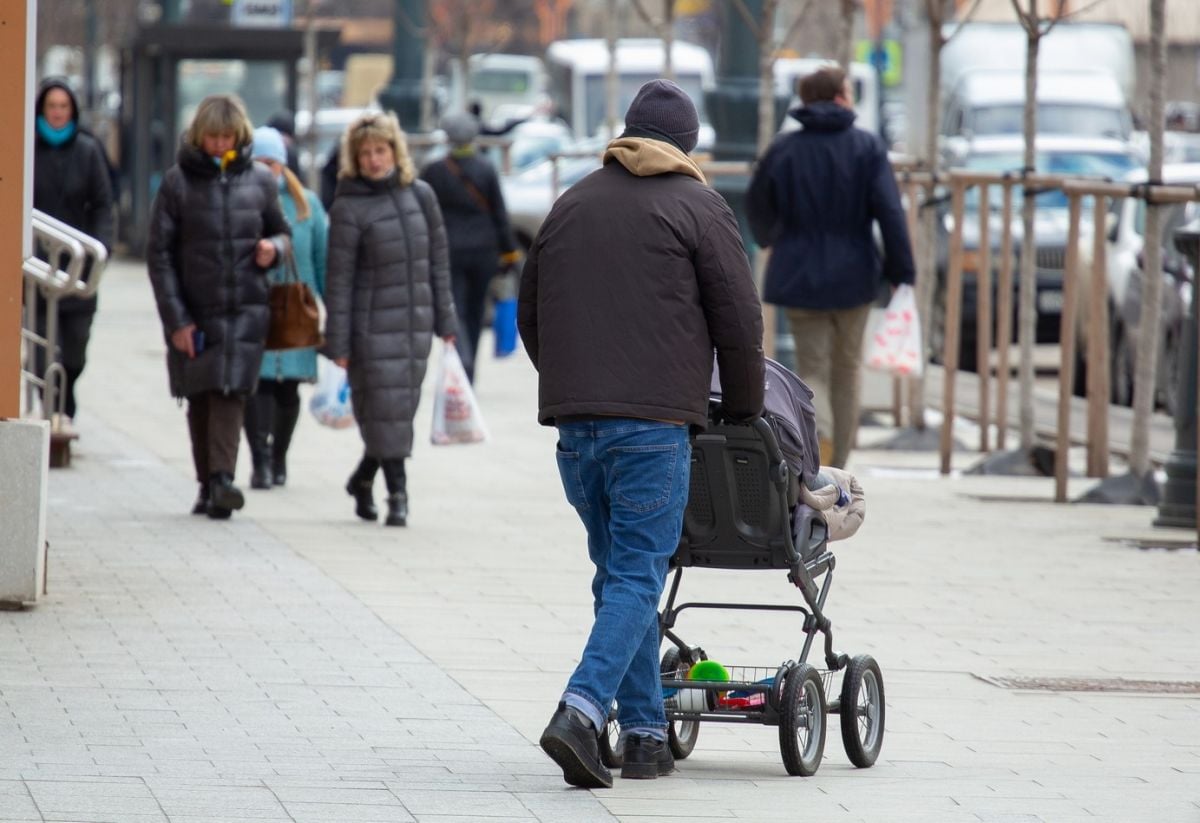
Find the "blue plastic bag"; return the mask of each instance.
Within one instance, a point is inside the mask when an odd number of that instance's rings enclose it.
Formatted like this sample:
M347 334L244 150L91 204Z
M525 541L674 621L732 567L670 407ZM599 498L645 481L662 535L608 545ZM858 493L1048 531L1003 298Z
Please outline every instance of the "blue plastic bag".
M513 296L496 301L493 320L493 329L495 340L495 358L502 358L510 355L516 351L518 339L517 322L517 298Z

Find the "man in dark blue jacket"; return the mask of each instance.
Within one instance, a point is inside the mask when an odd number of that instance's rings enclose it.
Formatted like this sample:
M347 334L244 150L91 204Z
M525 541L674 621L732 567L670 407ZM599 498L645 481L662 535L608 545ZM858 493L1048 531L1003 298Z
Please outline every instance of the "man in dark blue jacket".
M914 283L914 265L904 214L885 146L880 138L853 126L852 96L844 69L830 66L803 78L800 84L801 107L789 112L804 128L777 138L757 166L748 192L748 218L757 243L772 250L766 277L764 301L786 307L796 347L797 371L815 391L823 463L843 468L854 444L858 420L859 369L863 335L872 302L878 293L881 274L894 286ZM881 261L872 233L873 222L879 223L885 254Z

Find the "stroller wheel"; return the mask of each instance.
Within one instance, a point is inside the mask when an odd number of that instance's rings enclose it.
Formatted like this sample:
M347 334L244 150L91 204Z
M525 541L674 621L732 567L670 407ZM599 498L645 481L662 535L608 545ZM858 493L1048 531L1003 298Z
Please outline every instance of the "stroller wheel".
M784 684L779 729L781 754L788 773L794 776L810 776L816 773L822 759L826 735L826 714L827 708L823 681L817 669L807 664L800 664L789 671Z
M881 749L884 730L885 708L883 679L877 662L870 655L858 655L850 661L844 675L839 704L840 722L844 746L849 759L856 767L867 768L875 763Z
M677 759L685 759L691 754L697 741L700 728L700 721L668 721L668 744L672 754ZM679 649L672 645L664 654L660 666L660 672L676 679L684 679L690 667L682 662ZM706 659L702 651L698 655L700 659Z
M615 705L609 716L605 729L599 736L598 743L600 757L605 766L611 769L621 768L623 764L623 753L619 745L620 725L616 718L616 710Z

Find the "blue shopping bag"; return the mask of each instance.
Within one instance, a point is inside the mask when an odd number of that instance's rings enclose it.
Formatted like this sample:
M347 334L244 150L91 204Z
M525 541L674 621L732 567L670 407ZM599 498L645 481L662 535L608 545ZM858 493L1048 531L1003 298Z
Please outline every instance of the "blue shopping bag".
M517 320L517 298L513 296L496 300L493 321L493 329L495 340L495 357L502 358L510 355L516 350L518 341Z

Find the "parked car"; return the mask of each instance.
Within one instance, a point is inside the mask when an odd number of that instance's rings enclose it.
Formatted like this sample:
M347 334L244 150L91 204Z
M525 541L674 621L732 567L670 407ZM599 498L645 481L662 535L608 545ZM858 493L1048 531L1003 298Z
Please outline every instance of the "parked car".
M1110 395L1112 402L1123 405L1132 405L1143 289L1146 203L1137 198L1120 198L1112 201L1107 217L1106 268L1109 307ZM1190 309L1195 274L1189 261L1174 248L1173 232L1200 213L1196 204L1168 206L1164 217L1161 243L1163 276L1158 369L1156 377L1156 404L1173 414L1177 407L1178 390L1179 349L1184 321ZM1081 396L1086 393L1087 352L1088 332L1091 327L1086 296L1090 291L1093 238L1090 230L1081 233L1080 246L1081 297L1076 334L1077 344L1075 393ZM1164 165L1163 179L1166 184L1193 185L1200 183L1200 164ZM1146 181L1146 171L1138 170L1126 176L1125 182L1140 183Z
M559 121L542 119L523 121L496 138L510 141L508 152L508 174L516 174L541 162L551 155L571 150L576 142L569 128ZM504 171L503 154L499 148L489 147L484 152L499 171Z
M1169 164L1200 163L1200 133L1176 131L1164 131L1164 162Z
M601 167L601 153L604 145L597 141L585 141L575 150L586 152L586 156L546 159L517 174L501 177L501 188L515 235L523 250L527 251L554 202L561 193L593 171ZM555 189L555 169L557 165L557 189Z
M1061 323L1062 283L1068 227L1067 197L1060 191L1038 193L1035 227L1036 249L1036 343L1058 343ZM1125 140L1060 136L1042 136L1037 139L1035 168L1041 172L1112 179L1121 179L1140 164L1139 157ZM963 232L963 296L959 362L962 368L974 370L977 343L976 314L980 207L978 189L970 189L965 204ZM954 166L975 171L1019 172L1023 165L1024 140L1018 136L979 138L970 141ZM953 217L946 204L939 225L938 282L932 321L931 342L935 358L939 357L944 345L944 296L950 234L953 228ZM996 185L989 187L989 223L994 307L997 273L1001 264L1000 245L1002 189ZM1022 198L1020 188L1015 188L1013 199L1013 332L1016 339L1017 313L1018 262L1023 231L1021 218ZM1084 223L1091 219L1089 209L1084 209Z
M1039 135L1059 134L1129 139L1133 130L1132 117L1120 85L1112 75L1103 71L1041 71L1038 76L1037 97L1037 127ZM953 151L953 141L992 135L1023 135L1025 80L1024 72L1015 70L975 69L962 73L948 97L943 118L943 133L947 149Z

